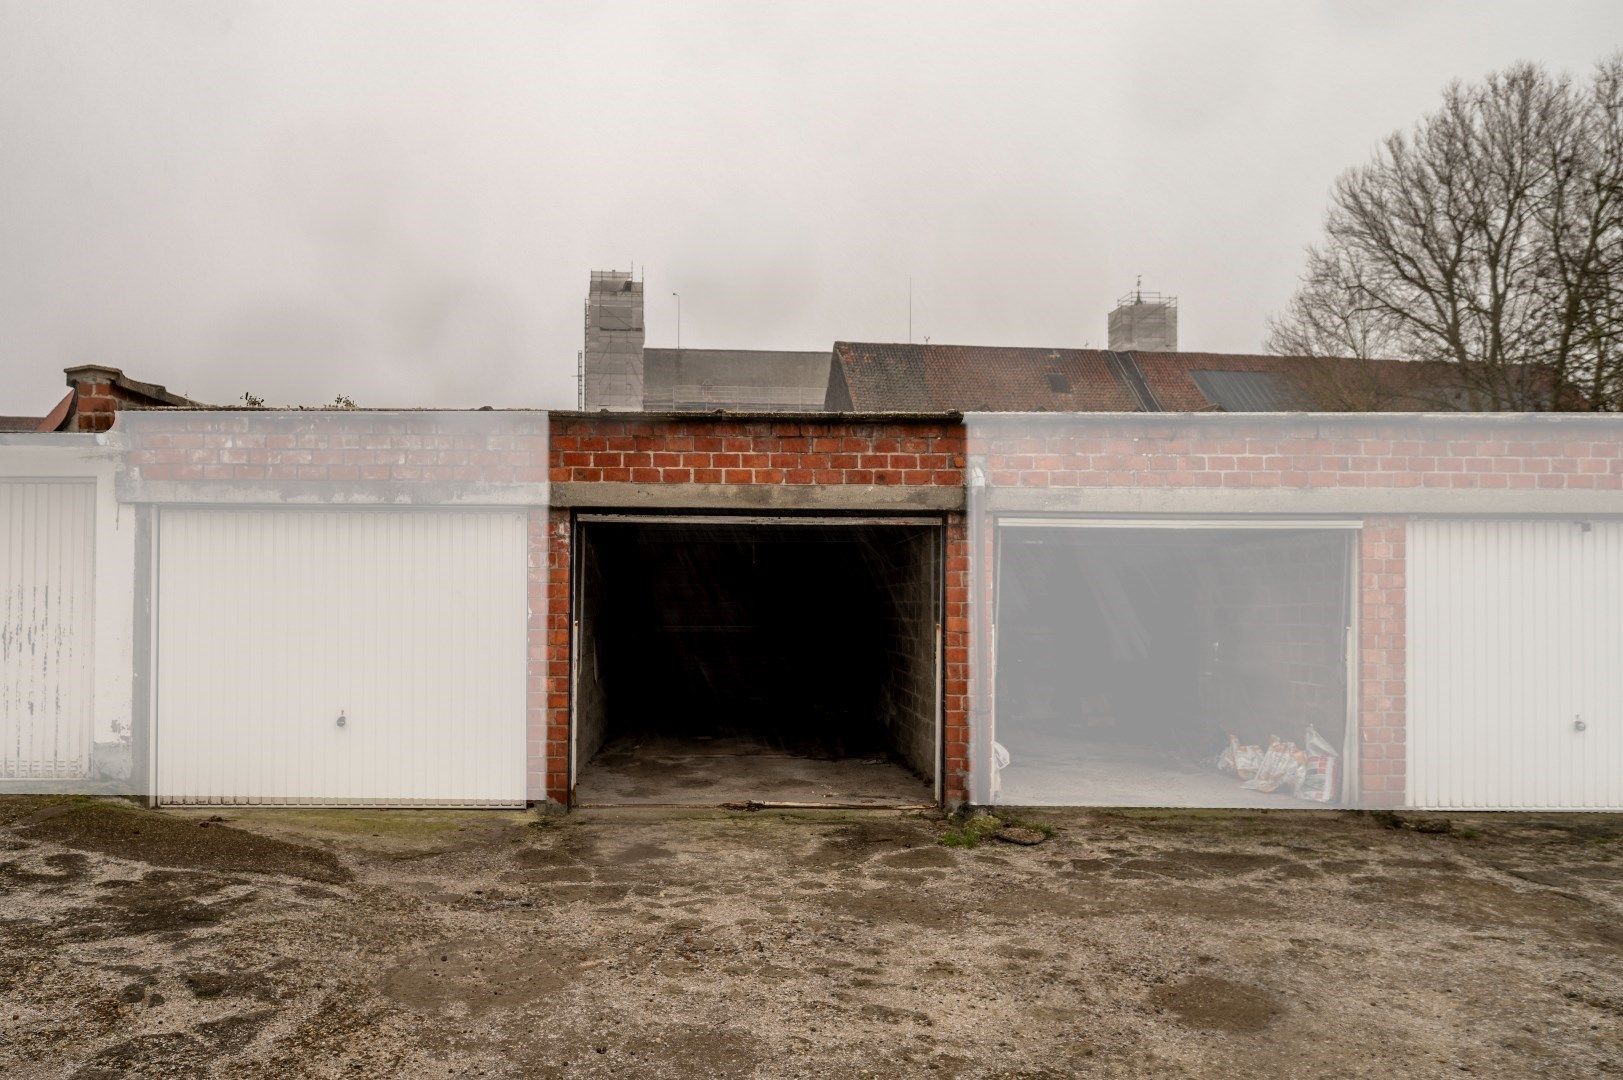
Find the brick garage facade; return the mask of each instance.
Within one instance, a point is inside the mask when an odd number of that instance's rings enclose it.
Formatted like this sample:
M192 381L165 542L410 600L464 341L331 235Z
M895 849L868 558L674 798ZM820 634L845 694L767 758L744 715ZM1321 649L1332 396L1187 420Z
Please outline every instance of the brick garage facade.
M1362 800L1369 805L1401 805L1406 786L1406 524L1415 514L1558 512L1558 500L1573 493L1623 491L1623 444L1612 429L1583 429L1542 418L1467 416L1401 418L1351 415L1291 417L1159 415L1155 416L973 416L967 421L969 462L985 482L991 512L1209 517L1219 515L1356 517L1361 523L1357 570L1359 771Z
M546 507L546 480L559 492L572 490L577 505L625 505L627 494L658 487L665 505L712 509L729 505L759 509L763 491L773 506L794 505L800 497L837 492L843 505L871 511L893 508L897 492L926 490L952 506L963 491L963 430L956 422L910 420L849 422L559 415L549 441L546 418L528 413L396 413L357 411L264 412L164 410L140 413L123 426L127 444L125 498L140 502L330 505L525 505L528 518L528 791L531 798L567 799L569 789L572 508ZM960 514L947 512L944 651L945 791L949 799L962 799L967 771L967 553Z
M907 491L939 494L938 504L957 506L964 486L964 433L960 423L941 419L720 418L571 414L553 416L549 479L571 507L834 509L873 513L908 504ZM961 512L946 510L943 630L943 794L950 803L965 799L968 774L968 550ZM569 741L571 509L554 508L548 530L550 639L563 645L552 650L547 680L548 721L544 737L548 751L547 794L556 800L568 793L567 754Z
M530 798L566 799L569 785L572 531L577 510L917 513L921 505L943 523L943 793L950 803L969 797L971 648L989 665L990 625L972 634L970 522L961 508L966 498L987 510L987 526L1002 513L1356 518L1360 527L1357 560L1359 774L1366 803L1401 803L1406 781L1406 526L1416 514L1562 513L1623 491L1623 444L1612 427L1509 417L1090 415L927 417L727 417L479 412L257 411L159 409L119 413L114 433L127 447L121 500L152 504L500 506L527 517L527 785Z
M497 505L525 513L527 525L527 794L543 799L549 790L546 769L549 664L554 663L556 633L546 613L546 601L555 578L567 582L567 572L547 565L552 553L545 499L548 445L545 414L436 412L163 410L119 413L119 427L126 442L127 473L121 499L155 503L332 506L336 507Z

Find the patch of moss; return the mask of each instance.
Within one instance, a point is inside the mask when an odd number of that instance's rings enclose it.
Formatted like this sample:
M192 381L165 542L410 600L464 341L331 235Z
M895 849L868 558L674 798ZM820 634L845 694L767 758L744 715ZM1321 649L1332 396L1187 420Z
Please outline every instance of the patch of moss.
M1058 832L1053 826L1045 822L1027 820L1004 814L997 814L984 810L958 812L948 819L949 827L939 836L939 843L948 847L973 848L986 839L992 838L1005 829L1026 829L1040 834L1045 838L1051 838Z

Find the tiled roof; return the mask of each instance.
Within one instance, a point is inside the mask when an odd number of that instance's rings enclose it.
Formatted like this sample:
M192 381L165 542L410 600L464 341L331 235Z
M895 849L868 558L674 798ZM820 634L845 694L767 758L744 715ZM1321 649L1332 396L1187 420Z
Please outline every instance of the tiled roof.
M854 343L835 344L829 404L832 409L887 412L935 412L1140 411L1147 407L1167 411L1216 411L1224 406L1204 393L1194 374L1199 371L1213 388L1235 380L1209 377L1205 373L1265 373L1275 376L1270 385L1231 397L1229 407L1242 404L1260 411L1313 410L1447 411L1461 408L1457 374L1449 366L1388 360L1360 361L1277 356L1264 354L1112 352L1079 349ZM1142 403L1128 383L1135 367L1154 400Z
M1131 394L1111 372L1109 354L1102 350L839 342L835 344L836 387L842 376L847 400L829 402L833 407L863 411L875 409L891 412L1024 411L1135 411Z
M1166 353L1136 352L1132 355L1164 411L1210 410L1218 406L1201 389L1192 374L1197 371L1273 373L1287 379L1300 396L1300 408L1340 411L1449 411L1461 408L1458 373L1450 365L1392 360L1361 360L1250 354L1186 352Z

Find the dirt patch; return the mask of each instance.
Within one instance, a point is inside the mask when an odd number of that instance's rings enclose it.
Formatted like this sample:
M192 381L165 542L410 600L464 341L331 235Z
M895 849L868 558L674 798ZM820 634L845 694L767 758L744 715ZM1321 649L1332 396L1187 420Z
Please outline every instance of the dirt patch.
M600 1028L574 1029L560 1033L555 1054L524 1061L523 1076L559 1080L583 1075L632 1076L654 1080L686 1080L691 1077L712 1077L724 1080L753 1076L769 1056L759 1039L745 1032L721 1028L697 1030L674 1026L632 1036L623 1031Z
M881 853L937 845L940 830L932 823L918 818L879 818L857 822L828 831L821 842L797 859L800 864L812 869L825 869L853 867Z
M481 1015L492 1010L513 1009L566 989L580 956L566 950L514 948L510 941L484 938L444 942L426 948L387 973L377 986L384 996L420 1013L433 1014Z
M1195 975L1174 984L1155 988L1150 995L1152 1003L1173 1013L1183 1025L1201 1030L1244 1033L1259 1031L1271 1024L1283 1014L1284 1008L1278 997L1269 991L1219 978Z
M204 1000L220 997L246 997L264 1001L272 1001L278 997L278 987L272 971L201 969L183 973L180 981L194 997Z
M1265 870L1272 870L1294 865L1294 861L1275 855L1254 852L1171 849L1147 858L1117 860L1111 868L1115 875L1121 877L1163 878L1194 881L1215 878L1238 878Z
M178 932L215 925L254 899L255 889L239 881L208 874L159 870L138 879L111 879L99 884L94 902L58 931L63 938L80 941L93 941L116 937Z
M37 861L38 869L31 869L22 859L0 862L0 881L9 882L17 886L54 884L59 886L79 881L85 877L88 861L83 854L73 852L64 852L48 856Z
M97 1053L71 1074L75 1080L117 1080L134 1075L156 1076L195 1073L205 1068L208 1045L199 1037L186 1033L162 1033L135 1037L119 1041Z
M90 851L164 867L231 872L250 872L297 877L327 883L349 882L351 874L331 853L240 830L206 819L199 820L150 812L118 803L77 798L50 800L10 824L23 839L48 841L80 851Z
M656 844L638 843L629 846L619 851L616 857L616 861L621 864L632 864L665 860L673 857L674 853L668 849Z
M821 905L831 913L869 923L887 924L892 923L928 929L940 929L960 923L965 917L965 907L962 903L914 890L903 892L886 888L856 890L837 890L820 898Z
M1394 907L1400 906L1459 926L1484 931L1548 930L1561 936L1613 948L1623 947L1623 927L1614 919L1604 917L1605 907L1566 888L1540 887L1535 881L1522 886L1472 876L1429 873L1412 876L1365 875L1355 884L1354 895Z
M917 847L889 853L878 857L878 861L889 867L902 868L950 868L957 865L958 859L950 850L939 847Z

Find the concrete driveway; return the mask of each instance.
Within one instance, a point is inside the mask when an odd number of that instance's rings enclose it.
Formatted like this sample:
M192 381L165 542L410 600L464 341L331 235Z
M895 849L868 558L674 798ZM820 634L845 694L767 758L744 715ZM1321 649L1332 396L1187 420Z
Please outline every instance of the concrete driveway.
M1273 1076L1601 1075L1623 1071L1623 819L1602 815L1399 817L1322 812L1066 812L1028 815L1055 835L1036 844L943 845L966 835L937 817L891 812L596 811L563 818L488 812L260 810L145 811L107 800L0 798L0 1073L10 1076L374 1076Z

